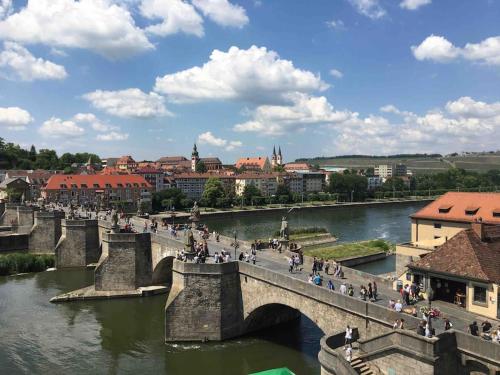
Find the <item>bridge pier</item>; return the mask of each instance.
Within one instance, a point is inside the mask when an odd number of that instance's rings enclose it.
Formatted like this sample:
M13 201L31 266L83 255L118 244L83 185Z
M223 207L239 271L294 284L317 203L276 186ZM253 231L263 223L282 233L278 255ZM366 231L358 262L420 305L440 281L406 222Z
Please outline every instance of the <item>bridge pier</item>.
M73 267L84 267L92 263L97 263L100 255L98 229L97 220L72 220L66 219L61 222L62 234L55 248L56 258L56 268Z
M29 235L29 253L55 254L55 248L61 236L61 219L63 219L65 215L63 211L53 211L51 212L39 211L35 213L35 219L34 224Z
M133 291L141 287L150 286L152 282L151 238L149 233L104 233L102 239L102 253L95 271L95 291Z

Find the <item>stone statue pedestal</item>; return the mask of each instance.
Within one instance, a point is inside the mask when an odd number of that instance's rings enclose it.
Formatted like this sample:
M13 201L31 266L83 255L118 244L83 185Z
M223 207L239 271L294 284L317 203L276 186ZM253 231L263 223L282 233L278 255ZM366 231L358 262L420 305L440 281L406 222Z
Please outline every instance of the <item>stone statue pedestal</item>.
M283 251L285 251L289 249L289 242L291 242L287 239L281 238L279 239L280 247L279 245L280 252Z

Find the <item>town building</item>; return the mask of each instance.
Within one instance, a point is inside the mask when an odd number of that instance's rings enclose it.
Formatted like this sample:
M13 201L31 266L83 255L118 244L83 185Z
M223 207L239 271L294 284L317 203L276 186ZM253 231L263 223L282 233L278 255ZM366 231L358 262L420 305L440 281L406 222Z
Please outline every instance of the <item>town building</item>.
M374 175L380 177L385 180L385 179L393 177L397 177L406 176L407 174L407 169L406 165L402 164L383 164L379 165L374 166Z
M311 168L309 164L305 163L288 163L284 165L284 167L285 171L291 173L295 172L302 173L306 173L311 171Z
M162 157L157 160L156 163L159 164L160 168L164 170L173 171L179 170L184 170L186 171L191 169L191 161L183 156L165 156L167 157Z
M103 168L110 167L115 167L117 163L120 158L109 157L107 158L101 159L101 164Z
M153 191L160 191L165 189L164 182L165 172L160 169L149 167L145 167L135 171L135 174L143 176L148 183L153 187Z
M272 166L270 162L268 157L247 157L238 159L235 166L239 169L244 169L248 171L258 171L271 172Z
M427 294L432 288L434 300L441 300L460 306L473 313L493 318L500 318L500 261L500 225L490 225L483 222L472 222L469 229L463 229L449 240L432 252L409 264L408 269L401 279L403 283L414 283L423 285Z
M253 185L260 190L262 196L266 197L271 196L276 194L278 185L278 179L276 175L269 173L245 173L235 176L235 192L237 196L241 196L244 192L246 186Z
M302 178L303 188L303 192L307 194L310 193L314 193L323 192L325 185L325 174L321 172L307 172L305 173L298 173L296 174Z
M116 167L121 171L125 171L132 172L136 170L138 166L136 161L129 155L124 156L120 157L116 164Z
M31 200L35 200L41 197L41 190L45 185L50 177L54 174L58 173L62 173L62 171L51 171L43 170L37 169L39 170L7 170L5 174L5 178L21 178L29 184L30 190L30 196Z
M285 187L286 185L291 193L299 194L303 194L304 192L304 187L302 175L295 173L285 173L281 175L280 183L284 183Z
M30 186L23 178L17 177L11 178L5 178L0 184L0 200L19 202L25 200L31 200L31 191Z
M42 197L48 202L68 204L93 205L100 205L106 207L113 205L119 206L120 208L136 210L139 204L150 205L153 188L142 176L133 174L118 175L55 175L51 176L46 185L42 190Z
M183 173L175 175L175 186L179 189L189 198L195 200L201 199L203 192L205 188L205 185L209 178L215 177L220 179L225 189L228 191L234 190L234 177L225 175L219 175L211 173L197 173L192 172L188 173Z
M280 146L279 147L278 153L276 153L275 146L273 146L273 151L271 159L271 166L272 168L283 165L283 158Z
M368 176L367 179L367 190L371 191L375 190L383 185L383 178L379 176Z

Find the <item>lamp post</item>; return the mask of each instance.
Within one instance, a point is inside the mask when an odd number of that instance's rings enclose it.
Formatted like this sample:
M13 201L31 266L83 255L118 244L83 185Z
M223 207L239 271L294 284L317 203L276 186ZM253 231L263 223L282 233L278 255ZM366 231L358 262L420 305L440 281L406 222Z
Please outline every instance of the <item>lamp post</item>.
M429 282L429 288L427 292L428 304L429 312L427 318L427 322L429 327L429 331L433 332L432 331L432 327L431 312L431 308L432 300L434 296L434 291L432 287Z
M233 241L234 250L234 258L236 261L237 257L236 253L238 246L239 248L239 245L237 241L237 232L235 229L233 232L234 242Z

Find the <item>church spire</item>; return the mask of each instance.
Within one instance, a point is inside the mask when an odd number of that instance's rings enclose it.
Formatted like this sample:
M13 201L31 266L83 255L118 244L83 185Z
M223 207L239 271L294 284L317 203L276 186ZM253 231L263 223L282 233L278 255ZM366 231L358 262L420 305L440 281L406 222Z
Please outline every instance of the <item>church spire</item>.
M276 156L275 144L274 146L273 144L273 151L272 155L275 156Z
M282 154L281 151L281 147L279 145L279 149L278 154L281 158Z

